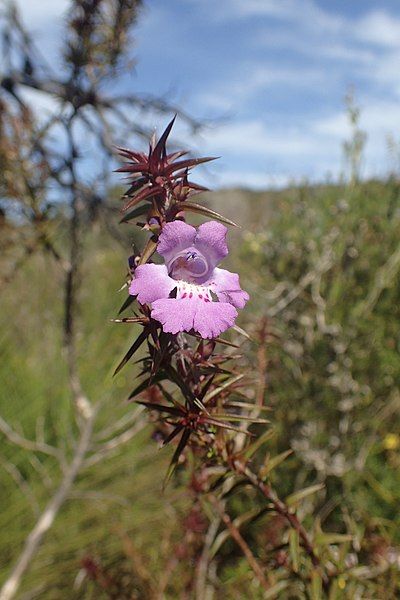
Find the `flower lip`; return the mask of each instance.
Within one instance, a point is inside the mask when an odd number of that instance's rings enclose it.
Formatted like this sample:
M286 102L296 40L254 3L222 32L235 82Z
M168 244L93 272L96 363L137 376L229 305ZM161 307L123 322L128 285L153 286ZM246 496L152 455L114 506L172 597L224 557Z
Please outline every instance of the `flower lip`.
M188 248L174 256L168 265L168 272L173 279L191 282L204 277L209 272L210 267L205 257L194 248Z

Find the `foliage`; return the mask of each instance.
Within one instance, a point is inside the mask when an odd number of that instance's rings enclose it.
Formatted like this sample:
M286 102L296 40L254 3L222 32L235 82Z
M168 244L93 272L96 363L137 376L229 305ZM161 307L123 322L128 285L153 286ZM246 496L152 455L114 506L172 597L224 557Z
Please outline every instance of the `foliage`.
M2 462L1 481L5 494L0 549L3 598L12 598L21 583L22 597L37 598L279 598L395 598L399 597L398 478L399 454L399 329L399 183L395 175L387 182L358 182L364 138L358 127L358 109L349 102L354 137L344 146L351 164L351 186L304 186L275 193L230 192L229 202L215 199L221 213L189 197L203 189L189 180L189 169L203 161L165 150L172 123L146 153L120 149L130 181L123 227L137 222L144 231L131 236L142 251L134 251L128 271L151 260L164 224L189 215L242 223L244 230L233 232L236 248L232 262L253 298L240 322L249 335L239 328L216 340L201 340L193 331L184 336L170 336L152 319L148 307L124 301L122 318L133 338L126 345L126 330L105 324L117 312L109 293L119 287L124 254L115 238L115 211L107 201L109 164L115 142L135 132L144 137L149 133L126 115L132 108L171 112L166 103L136 95L106 95L104 82L116 81L120 66L130 59L127 43L141 3L128 0L73 0L67 20L63 67L56 74L40 58L15 9L4 11L5 70L1 80L0 152L2 309L0 350ZM77 127L93 133L104 168L89 181L82 177ZM24 88L58 99L59 109L42 122L24 101ZM62 144L51 142L55 131L62 133ZM114 358L125 349L125 358L116 367ZM172 445L156 453L156 446Z
M307 527L336 535L352 535L354 540L331 545L331 552L347 554L345 572L336 578L331 598L395 598L398 594L398 527L393 519L397 500L399 455L398 410L390 399L395 398L397 371L387 372L387 366L398 367L395 333L399 290L396 277L381 278L382 270L397 248L399 184L393 179L385 184L371 181L350 192L336 187L302 188L272 193L234 193L255 210L268 204L268 224L257 216L258 231L250 213L239 236L231 266L240 270L253 299L241 322L255 339L259 316L269 314L267 336L259 348L245 342L243 370L256 380L255 364L267 364L265 402L273 409L267 415L272 423L255 460L270 476L282 495L322 482L326 487L302 500L300 513ZM128 449L94 468L89 480L82 479L75 495L60 514L25 583L25 589L40 589L38 597L110 597L93 575L79 575L76 591L72 592L74 579L90 558L115 579L121 574L127 586L148 586L147 580L166 582L166 597L176 598L185 590L193 589L196 568L186 568L200 557L208 518L215 529L218 516L214 508L204 514L187 485L192 477L179 468L176 478L160 497L160 487L173 451L157 452L157 444L148 438L148 430ZM19 415L26 435L33 435L37 418L44 414L46 434L66 426L67 382L53 357L61 352L57 326L62 314L62 299L56 285L58 273L49 258L36 256L23 267L3 296L2 403L10 420ZM110 397L104 423L117 411L122 418L136 368L126 367L111 384L112 358L126 346L126 329L103 325L115 312L120 301L110 304L110 290L117 289L123 254L101 225L91 232L85 244L88 265L83 274L82 306L78 329L82 378L90 395L96 395L102 387ZM294 581L287 583L287 546L279 547L284 528L282 523L245 485L232 490L228 506L230 515L257 558L277 580L271 597L302 597ZM318 264L326 237L339 221L340 233L335 240L335 265L323 274L323 290L331 289L327 324L353 323L364 336L364 342L351 335L349 346L336 355L331 347L336 339L318 330L319 308L312 298L311 283L298 289L299 281ZM212 575L217 596L230 598L262 595L252 583L252 571L227 532L217 528L212 546L219 579ZM33 517L29 516L29 501L6 470L1 476L8 501L2 513L10 534L2 537L2 559L5 566L15 554ZM345 381L349 369L371 387L368 404L342 411L349 392L335 386L327 369L332 357L340 359L340 377ZM349 313L356 303L364 302L377 280L387 282L368 317L355 321ZM39 477L19 452L18 466L43 503ZM215 193L215 204L231 218L235 217L224 194ZM354 457L363 446L368 452L365 464L355 465ZM356 235L358 255L345 258ZM355 281L362 275L364 293L356 296ZM296 539L287 539L296 565ZM294 290L300 292L287 305L287 294ZM291 448L295 451L287 458L277 456ZM94 313L90 300L93 294L98 298ZM20 290L20 303L14 305L15 290ZM250 401L255 387L244 388ZM345 473L336 469L343 461L344 457ZM94 370L91 357L97 356L97 364ZM92 488L100 494L97 498L89 493ZM342 430L345 417L350 430ZM347 357L357 361L350 368ZM307 225L299 229L299 219Z

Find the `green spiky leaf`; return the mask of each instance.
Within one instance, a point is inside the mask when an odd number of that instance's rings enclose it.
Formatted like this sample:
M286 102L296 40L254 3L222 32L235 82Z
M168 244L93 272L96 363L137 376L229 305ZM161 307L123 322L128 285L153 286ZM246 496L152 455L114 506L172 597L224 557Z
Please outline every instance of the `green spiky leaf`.
M235 227L239 227L236 223L214 211L201 205L187 201L179 202L174 205L174 212L187 211L202 215L208 218L212 218L217 220L227 225Z
M191 429L184 429L184 430L172 458L168 469L165 478L163 486L165 489L165 487L171 478L178 464L179 459L187 444L189 440L191 433Z
M113 375L115 376L125 365L140 347L147 338L148 334L147 328L141 332L141 333L129 349L128 351L115 370Z

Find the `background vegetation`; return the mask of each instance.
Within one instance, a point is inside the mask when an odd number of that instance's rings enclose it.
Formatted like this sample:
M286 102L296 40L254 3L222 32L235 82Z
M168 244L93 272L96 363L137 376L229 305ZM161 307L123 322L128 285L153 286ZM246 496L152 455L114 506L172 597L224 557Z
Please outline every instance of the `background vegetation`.
M301 187L273 193L255 193L237 190L214 194L216 205L230 217L241 207L243 230L232 235L234 251L230 267L237 268L252 298L241 323L255 338L262 318L267 317L268 339L265 344L267 382L264 402L271 407L271 436L264 449L273 456L291 449L295 452L280 463L273 477L282 495L318 482L325 485L301 507L307 522L335 532L351 531L369 566L367 574L361 571L356 578L371 577L371 591L359 597L396 597L398 582L398 523L400 441L399 432L399 285L397 275L400 263L397 231L400 219L399 184L395 178L385 183L373 181L351 187ZM176 597L192 584L186 563L179 561L179 548L192 502L184 482L177 481L161 495L161 484L171 450L159 451L148 426L115 456L84 473L34 562L23 587L34 597L64 598L75 585L75 597L101 597L98 585L86 580L78 586L82 561L90 557L110 574L126 569L134 588L150 586L171 568L167 597ZM71 436L71 414L60 335L62 303L57 266L50 256L37 254L20 267L13 281L3 289L1 323L1 403L3 415L29 438L42 425L49 440ZM123 417L133 409L125 401L135 379L135 367L128 367L113 381L110 373L129 342L126 327L109 323L121 302L120 285L129 244L116 242L99 221L88 224L85 240L86 263L80 292L79 347L82 380L91 397L105 397L102 425L117 412ZM1 552L4 575L18 554L20 546L35 517L35 505L43 503L47 495L41 464L51 478L52 459L36 461L3 440ZM236 549L224 544L219 597L246 597L248 570ZM271 518L263 517L247 533L258 554L266 551L273 537ZM257 345L247 341L243 346L249 370L256 362ZM349 584L348 598L356 597L357 584L342 579L342 598ZM2 240L13 233L13 225L5 223ZM248 385L250 399L255 386Z
M344 145L349 172L338 185L297 185L281 191L224 190L205 196L209 206L243 226L230 232L231 253L225 266L240 273L242 285L252 297L239 322L250 338L231 332L232 356L245 374L245 398L268 406L270 424L251 426L260 441L251 464L298 515L312 539L316 553L330 573L330 585L323 588L320 573L274 507L241 480L218 496L225 505L205 503L203 492L211 479L188 452L182 459L173 480L163 492L162 483L174 448L159 449L162 437L156 415L126 401L137 382L138 366L131 363L113 380L112 372L139 332L138 326L111 323L127 294L121 291L132 243L143 244L129 224L117 225L120 218L116 197L121 193L107 185L116 117L125 135L147 135L147 131L126 119L119 104L170 113L171 107L154 99L104 97L102 84L116 76L140 3L129 0L77 0L71 3L64 67L59 78L31 64L31 43L15 12L7 15L22 59L1 79L0 114L0 276L2 308L0 314L0 436L1 454L0 579L6 582L52 498L63 491L54 513L54 524L48 521L18 577L19 598L140 599L281 598L394 599L400 596L399 501L400 425L400 298L399 269L400 182L397 172L385 181L359 181L365 136L358 126L358 111L350 97L347 108L354 135ZM74 124L93 128L104 165L101 181L86 181L75 168L80 159ZM21 101L20 90L24 85L58 97L61 112L44 127ZM59 153L46 135L54 126L62 129L66 149ZM149 389L147 400L157 400L155 389ZM56 188L59 194L57 203L50 197ZM120 14L118 29L111 18ZM77 457L79 464L70 478Z

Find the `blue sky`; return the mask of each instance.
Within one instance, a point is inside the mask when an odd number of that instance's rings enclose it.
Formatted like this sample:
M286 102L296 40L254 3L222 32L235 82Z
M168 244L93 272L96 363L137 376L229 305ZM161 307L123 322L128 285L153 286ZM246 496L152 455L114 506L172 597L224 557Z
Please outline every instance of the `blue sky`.
M368 135L363 172L365 176L384 174L390 165L387 140L389 135L400 141L400 5L399 1L338 0L147 0L136 34L135 56L139 59L135 71L126 75L121 85L127 89L166 96L196 117L217 120L189 143L202 154L214 154L223 157L203 174L203 180L215 187L237 185L259 188L301 179L322 180L328 175L336 178L343 168L342 143L350 134L344 110L344 96L352 86L361 111L361 125ZM30 0L25 6L28 21L49 51L57 42L67 0ZM182 140L185 134L183 126L178 124L177 133ZM165 124L154 121L150 123L159 129Z

